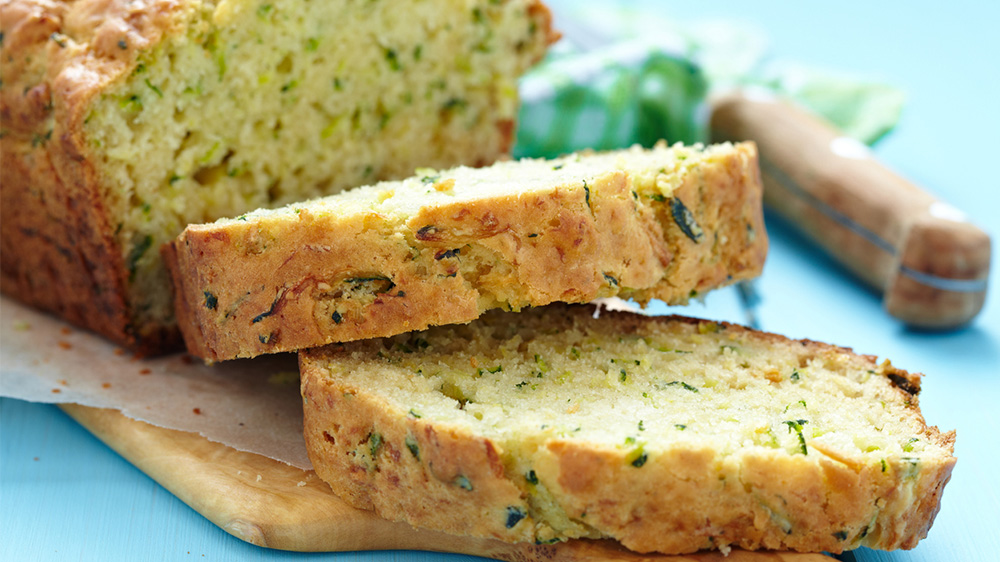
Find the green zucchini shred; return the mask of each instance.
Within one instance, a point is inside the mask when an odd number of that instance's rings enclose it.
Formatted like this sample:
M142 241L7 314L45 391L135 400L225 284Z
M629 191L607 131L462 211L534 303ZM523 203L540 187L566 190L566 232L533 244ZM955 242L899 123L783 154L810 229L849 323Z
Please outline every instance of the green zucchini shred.
M694 216L678 197L673 197L670 202L671 210L671 214L675 222L685 235L695 243L701 242L704 238L704 233L702 229L695 220Z
M217 307L218 301L216 296L208 290L202 292L205 299L204 305L207 309L211 310L215 310Z
M370 454L374 460L383 445L383 439L380 433L372 432L368 437Z
M129 273L129 282L133 281L138 267L138 262L149 249L152 245L153 241L151 235L145 235L139 242L134 245L127 258L127 266Z
M527 516L522 509L516 506L508 506L506 510L506 526L508 529L512 528L523 519Z
M789 420L781 422L789 427L789 432L794 431L797 435L800 446L800 452L804 455L808 455L806 442L802 430L802 426L809 422L803 419L796 420Z
M416 460L420 460L420 453L419 446L415 439L409 435L405 438L404 443L407 448Z
M648 460L648 455L641 446L631 453L627 458L630 465L636 468L641 468Z

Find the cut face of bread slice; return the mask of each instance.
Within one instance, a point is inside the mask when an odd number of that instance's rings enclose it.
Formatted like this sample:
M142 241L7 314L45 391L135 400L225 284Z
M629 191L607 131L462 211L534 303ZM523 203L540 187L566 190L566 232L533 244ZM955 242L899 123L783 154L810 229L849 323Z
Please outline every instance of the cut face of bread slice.
M592 307L555 305L518 313L494 311L467 325L439 327L395 337L333 345L300 353L306 441L315 470L344 500L388 518L443 531L517 541L557 541L575 537L612 537L633 550L679 553L730 546L836 552L863 546L882 549L911 548L928 532L952 469L954 432L944 434L926 425L918 407L919 377L843 348L700 320L605 312L595 320Z
M184 0L42 2L35 0L12 0L3 4L3 132L2 290L139 350L158 351L177 338L167 277L158 249L188 225L335 193L367 182L408 177L417 166L485 165L509 153L517 110L516 78L543 55L553 37L548 10L535 0L490 1Z
M492 308L518 309L559 301L576 303L609 296L682 303L699 293L760 274L767 248L761 205L761 189L755 146L748 143L705 148L665 147L502 163L479 169L426 170L414 178L357 189L327 198L189 228L164 252L174 278L179 322L190 352L211 361L313 347L327 343L393 335L433 325L467 322Z

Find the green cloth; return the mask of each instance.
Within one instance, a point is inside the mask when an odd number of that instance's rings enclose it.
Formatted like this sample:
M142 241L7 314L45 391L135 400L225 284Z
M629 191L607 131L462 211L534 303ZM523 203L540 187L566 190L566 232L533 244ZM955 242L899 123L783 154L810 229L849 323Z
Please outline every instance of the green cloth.
M515 156L552 157L569 152L585 149L605 150L624 147L637 143L650 146L660 139L690 143L703 141L706 136L705 122L700 117L698 108L703 107L708 89L703 73L689 61L637 45L641 58L636 64L624 64L602 52L589 52L554 57L522 81L522 103Z
M682 27L669 20L628 9L612 10L604 7L598 11L581 11L556 22L567 38L554 47L545 61L522 79L521 87L522 102L515 156L550 157L582 149L608 150L638 144L649 147L658 140L691 143L708 141L706 100L709 93L747 86L763 88L790 99L828 120L845 134L870 145L892 130L898 121L904 101L903 92L889 85L786 61L773 60L768 56L766 38L751 26L730 22L707 22ZM606 32L602 38L596 29Z

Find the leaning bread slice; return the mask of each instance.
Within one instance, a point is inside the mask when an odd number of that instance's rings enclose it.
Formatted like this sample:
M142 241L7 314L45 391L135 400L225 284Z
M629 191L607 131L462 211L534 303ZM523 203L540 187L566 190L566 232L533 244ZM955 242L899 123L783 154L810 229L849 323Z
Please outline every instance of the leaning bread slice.
M696 294L760 273L767 248L761 206L761 187L755 145L746 144L691 148L662 146L544 160L504 162L480 169L428 170L405 181L383 183L276 210L263 210L210 224L189 226L163 253L173 276L178 321L190 352L211 361L313 347L328 343L394 335L435 325L467 322L492 308L517 309L559 301L580 302L615 295L646 301L652 298L680 304Z
M515 541L557 541L575 537L612 537L633 550L684 553L701 549L758 548L837 552L861 546L883 549L912 548L928 532L952 469L954 433L927 426L918 408L919 377L843 348L701 320L605 312L596 320L591 306L554 305L518 313L494 311L467 325L445 326L388 338L333 345L300 353L306 442L315 470L345 501L388 518L443 531Z

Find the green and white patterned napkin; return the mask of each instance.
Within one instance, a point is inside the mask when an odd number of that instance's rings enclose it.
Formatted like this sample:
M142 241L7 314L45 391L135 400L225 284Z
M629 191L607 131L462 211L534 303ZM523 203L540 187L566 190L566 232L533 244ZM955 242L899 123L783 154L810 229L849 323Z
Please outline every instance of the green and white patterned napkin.
M885 84L769 57L765 34L748 25L732 22L708 22L682 26L652 14L604 6L556 15L556 26L566 38L554 47L545 61L523 78L520 86L522 102L515 156L548 157L586 148L605 150L638 144L649 146L661 139L672 142L704 142L708 140L706 100L711 93L742 87L762 88L789 98L831 122L847 135L871 145L895 127L905 99L901 90Z

